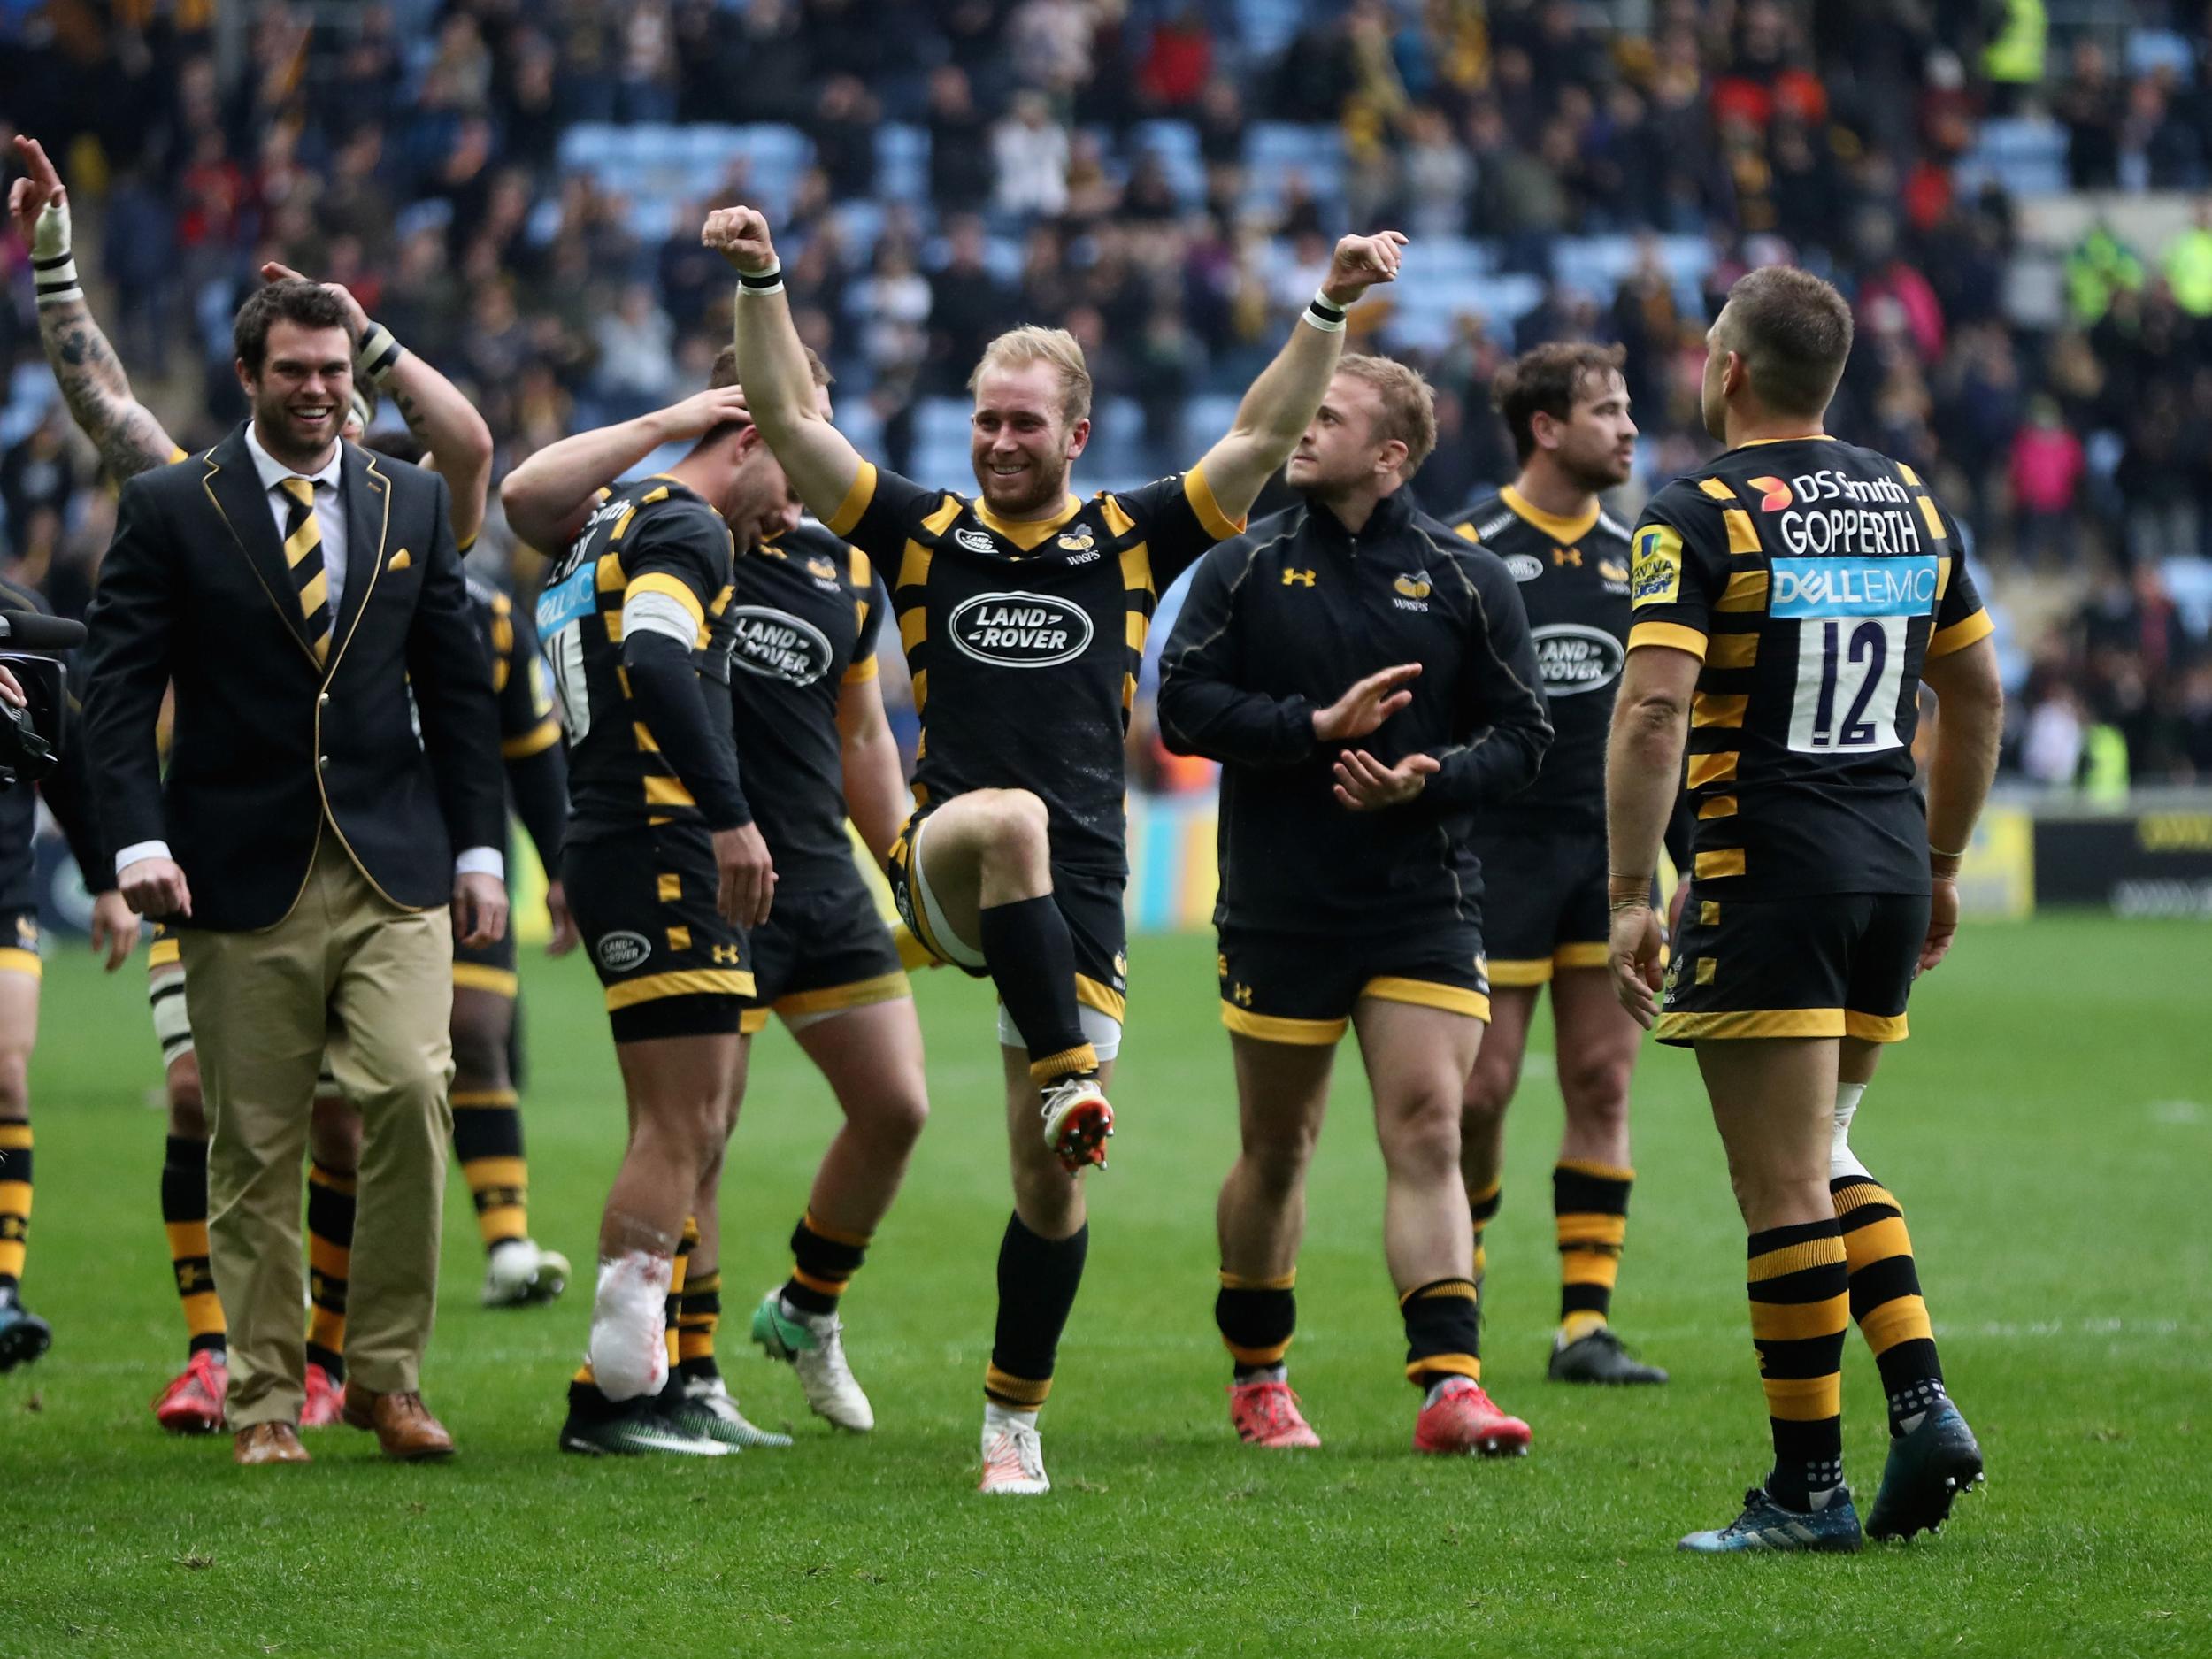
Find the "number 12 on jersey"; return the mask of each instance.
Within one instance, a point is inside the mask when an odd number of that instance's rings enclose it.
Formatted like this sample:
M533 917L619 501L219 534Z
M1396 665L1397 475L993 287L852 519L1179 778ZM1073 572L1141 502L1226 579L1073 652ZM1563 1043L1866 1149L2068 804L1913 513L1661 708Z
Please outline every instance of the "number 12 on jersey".
M1868 754L1901 747L1898 725L1909 620L1933 613L1939 583L1939 560L1932 556L1882 558L1778 559L1772 565L1770 616L1797 623L1797 679L1788 741L1793 751L1817 754Z

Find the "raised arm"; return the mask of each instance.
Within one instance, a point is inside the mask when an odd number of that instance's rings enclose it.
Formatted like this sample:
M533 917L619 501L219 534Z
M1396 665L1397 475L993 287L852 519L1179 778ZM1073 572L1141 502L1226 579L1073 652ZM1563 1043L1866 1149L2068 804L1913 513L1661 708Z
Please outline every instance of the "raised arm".
M1253 383L1240 404L1232 430L1209 450L1200 465L1215 500L1227 518L1241 521L1271 475L1286 463L1317 411L1341 355L1346 311L1371 286L1395 280L1406 237L1386 230L1370 236L1347 236L1337 244L1328 276L1275 358Z
M499 492L511 530L529 546L550 550L567 547L581 531L600 488L613 483L663 444L696 440L720 424L747 415L747 401L740 386L706 390L672 405L618 424L574 434L540 449L505 475Z
M444 477L450 493L450 521L458 544L465 549L472 544L482 525L494 457L493 439L481 415L449 380L368 317L364 308L342 284L323 284L344 303L357 340L356 373L391 398L414 437L426 448L423 465ZM260 266L264 280L303 280L301 273L272 261Z
M750 412L802 502L818 519L833 524L863 474L864 460L822 412L806 353L794 324L766 219L758 210L741 205L711 212L702 231L703 244L723 254L738 273L734 334L738 374Z
M127 377L92 314L79 282L73 260L66 191L38 142L19 134L14 141L17 156L27 173L9 189L9 210L19 234L33 253L40 338L59 388L77 426L93 443L117 482L171 462L182 452L153 413L134 400Z

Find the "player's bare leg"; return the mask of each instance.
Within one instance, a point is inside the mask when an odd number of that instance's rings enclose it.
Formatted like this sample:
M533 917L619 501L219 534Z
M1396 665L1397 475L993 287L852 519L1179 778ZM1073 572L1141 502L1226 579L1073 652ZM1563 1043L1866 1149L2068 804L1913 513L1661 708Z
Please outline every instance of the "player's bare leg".
M616 1046L629 1108L629 1133L623 1162L609 1195L599 1236L600 1267L588 1349L590 1370L602 1394L618 1403L658 1391L666 1380L665 1309L675 1256L703 1173L722 1146L739 1042L733 1033L641 1040Z
M1552 1380L1632 1385L1664 1383L1668 1373L1629 1354L1610 1327L1610 1310L1625 1235L1629 1197L1633 1180L1629 1120L1631 1085L1641 1033L1620 1003L1602 966L1559 969L1551 982L1558 1082L1564 1107L1564 1131L1554 1181L1555 1227L1563 1276L1561 1318L1548 1370Z
M1215 1318L1234 1364L1230 1389L1232 1424L1245 1442L1272 1448L1311 1448L1320 1445L1287 1383L1286 1354L1295 1326L1294 1277L1304 1228L1306 1177L1324 1118L1335 1052L1334 1043L1294 1046L1232 1033L1231 1046L1238 1095L1240 1151L1221 1188L1216 1210L1221 1272Z
M928 1111L920 1030L911 997L902 997L794 1024L794 1038L829 1082L844 1118L817 1171L805 1212L793 1235L794 1270L785 1286L769 1293L753 1315L752 1335L770 1355L793 1363L812 1410L837 1426L861 1432L873 1427L873 1408L846 1363L842 1345L841 1296L899 1189Z
M1037 1494L1048 1490L1037 1430L1038 1417L1050 1389L1058 1345L1080 1284L1087 1248L1087 1217L1079 1167L1071 1170L1036 1133L1043 1096L1024 1050L1002 1046L1006 1116L1014 1204L998 1255L996 1330L986 1380L982 1492L1018 1495ZM1100 1085L1111 1077L1112 1062L1099 1064Z
M1104 1142L1113 1129L1096 1052L1085 1036L1074 985L1075 955L1066 924L1054 902L1048 813L1043 801L1025 789L978 790L949 800L922 820L916 832L921 877L957 941L982 956L1026 1047L1031 1076L1040 1087L1039 1116L1042 1136L1069 1166L1105 1162Z
M1846 1254L1828 1183L1839 1052L1834 1038L1701 1040L1694 1048L1728 1162L1731 1183L1748 1233L1748 1279L1752 1324L1774 1445L1774 1467L1736 1524L1683 1539L1684 1548L1708 1553L1735 1548L1734 1536L1766 1525L1768 1510L1785 1510L1814 1541L1799 1547L1855 1549L1861 1530L1842 1479L1840 1365L1849 1302Z
M1851 1278L1851 1312L1881 1372L1892 1435L1881 1485L1867 1518L1867 1532L1877 1539L1904 1537L1941 1527L1957 1495L1979 1485L1983 1473L1982 1452L1962 1413L1949 1397L1901 1206L1852 1149L1848 1132L1885 1045L1847 1036L1841 1041L1830 1161L1830 1184Z
M1461 1173L1460 1119L1466 1085L1483 1042L1484 1023L1470 1015L1364 996L1355 1006L1353 1018L1373 1097L1377 1132L1386 1166L1385 1255L1399 1296L1408 1337L1407 1377L1425 1393L1414 1438L1416 1450L1517 1455L1528 1448L1529 1426L1499 1409L1481 1388L1472 1237Z
M37 1036L41 986L35 953L11 949L10 956L28 956L23 967L0 966L0 1372L39 1357L50 1345L50 1333L46 1322L22 1306L19 1286L26 1260L33 1190L32 1138L27 1070Z
M1520 1082L1527 1039L1538 995L1538 987L1504 986L1493 983L1490 992L1491 1018L1464 1089L1461 1123L1461 1171L1473 1230L1472 1275L1479 1289L1487 1268L1485 1233L1501 1207L1505 1117Z
M451 1090L456 1156L470 1190L488 1259L480 1300L487 1306L509 1307L553 1301L564 1292L572 1269L564 1255L541 1249L529 1234L527 1171L519 1107L510 1057L516 1016L516 998L506 991L457 982L450 1025L456 1068Z

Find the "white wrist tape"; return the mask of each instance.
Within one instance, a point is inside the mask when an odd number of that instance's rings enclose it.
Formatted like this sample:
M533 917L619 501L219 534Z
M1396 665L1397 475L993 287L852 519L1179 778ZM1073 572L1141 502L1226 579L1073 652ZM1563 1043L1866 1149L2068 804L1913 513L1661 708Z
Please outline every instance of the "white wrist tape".
M35 229L32 258L36 304L43 305L83 298L82 291L73 257L71 219L65 201L50 203L41 212Z

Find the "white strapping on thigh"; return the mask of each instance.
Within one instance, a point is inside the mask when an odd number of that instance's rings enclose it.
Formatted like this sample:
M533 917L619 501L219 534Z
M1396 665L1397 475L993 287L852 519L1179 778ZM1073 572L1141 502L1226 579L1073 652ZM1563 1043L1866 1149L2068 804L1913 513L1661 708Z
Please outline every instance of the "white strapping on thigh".
M968 943L955 933L929 885L923 848L931 820L926 817L915 827L909 863L909 881L917 896L932 934L957 966L979 969L987 964L980 948Z

